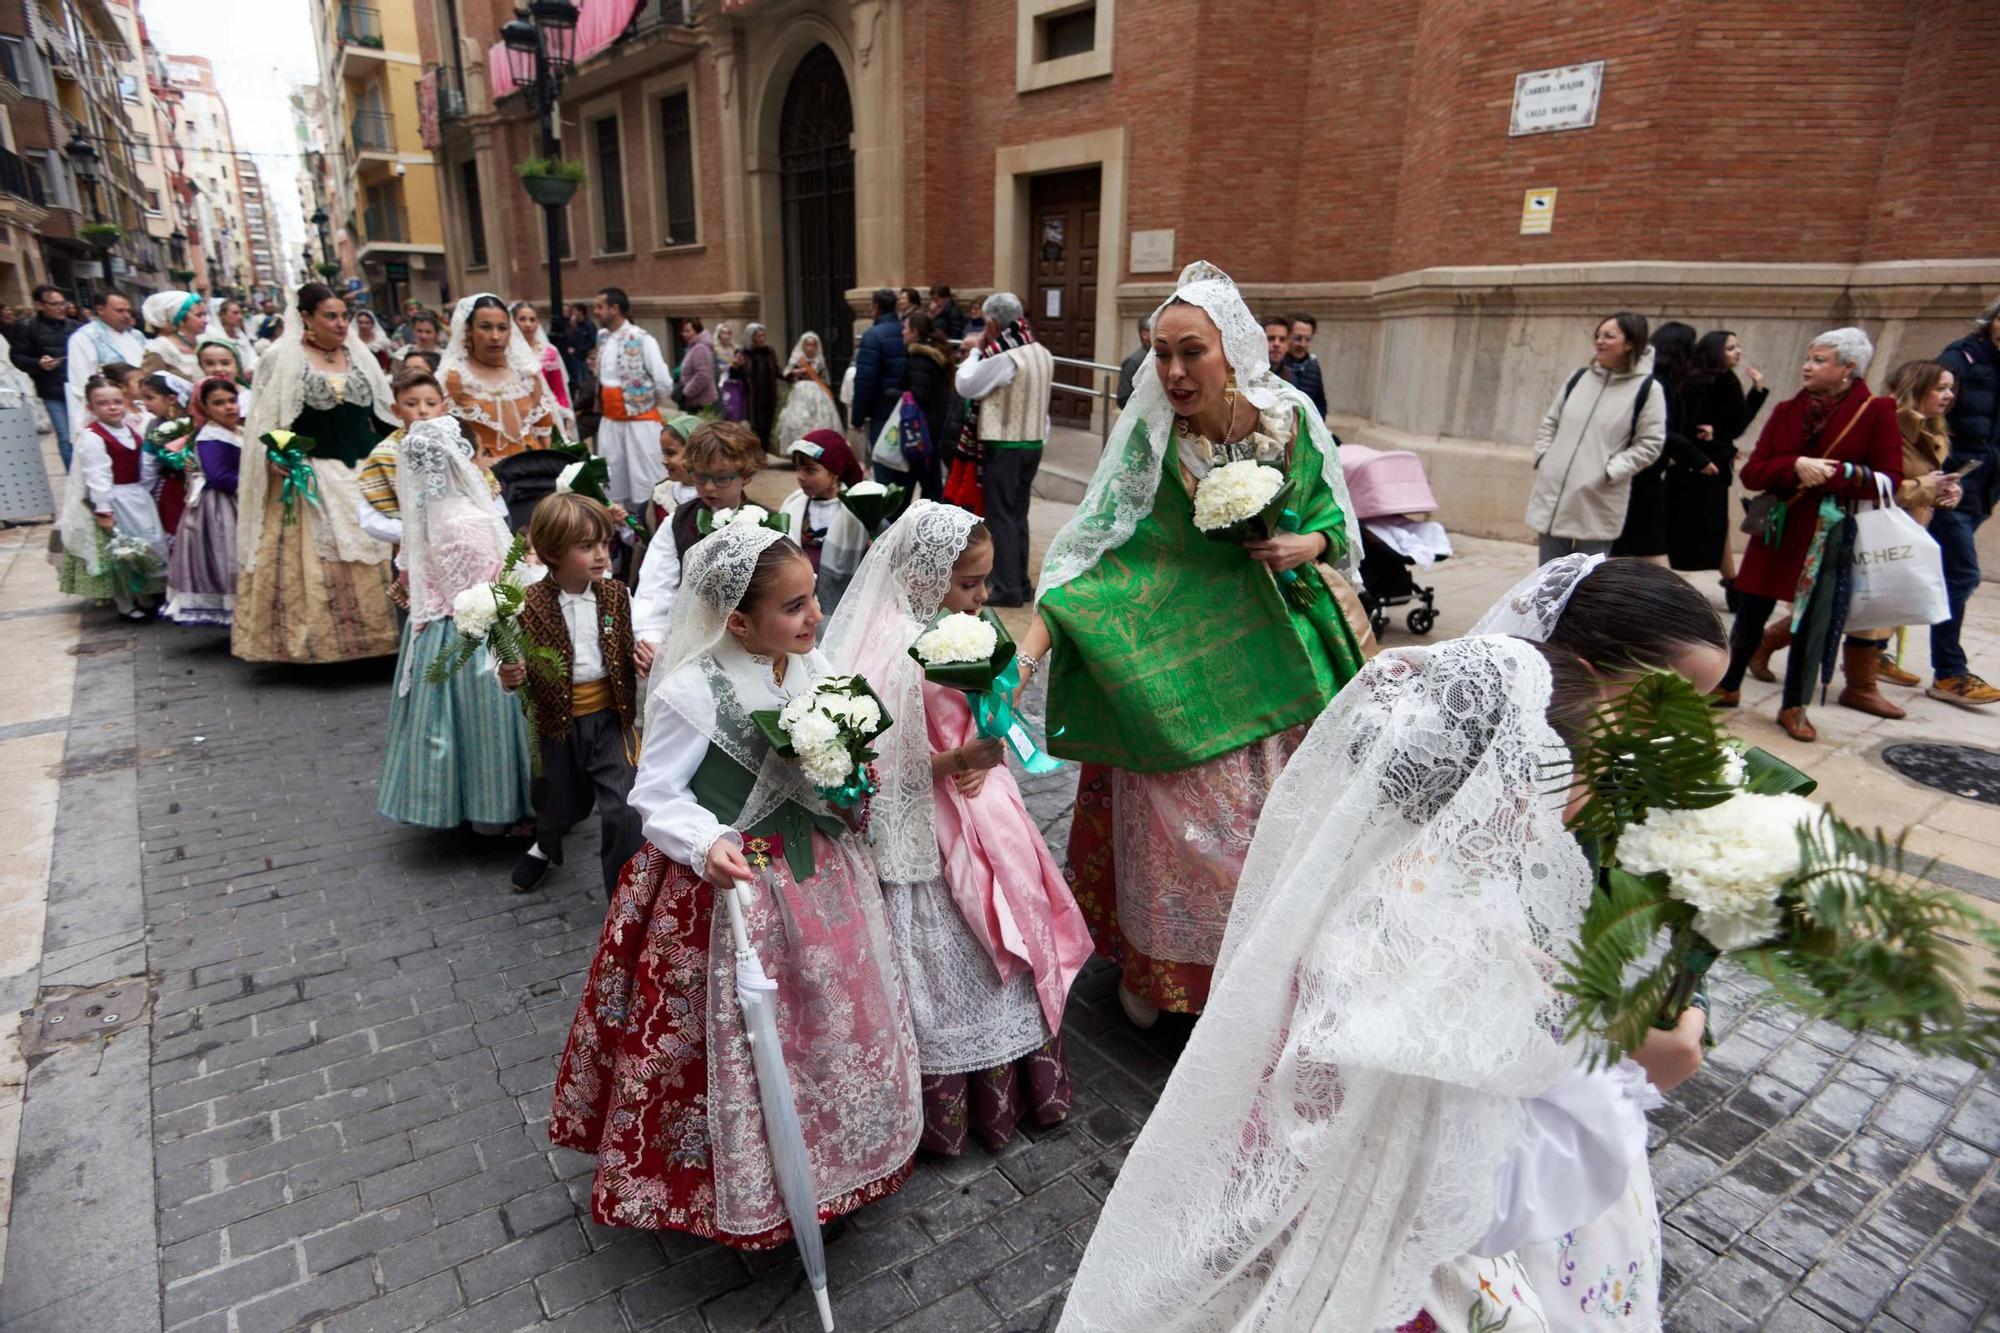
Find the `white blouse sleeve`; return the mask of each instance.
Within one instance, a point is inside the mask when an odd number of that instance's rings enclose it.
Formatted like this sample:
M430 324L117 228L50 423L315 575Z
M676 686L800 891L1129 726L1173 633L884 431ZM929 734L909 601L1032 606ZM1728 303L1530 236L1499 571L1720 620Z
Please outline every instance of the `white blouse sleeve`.
M100 514L111 514L110 499L113 486L113 470L108 451L95 433L86 427L74 433L73 465L81 474L86 494L94 511Z
M726 826L696 800L689 786L707 754L710 741L675 708L662 706L652 710L630 802L641 814L646 838L667 857L700 873L706 864L708 852L718 837L729 836L741 842L740 834Z
M1552 1088L1525 1103L1526 1121L1511 1152L1496 1174L1493 1213L1486 1235L1472 1247L1472 1254L1491 1258L1537 1242L1552 1241L1598 1218L1625 1194L1633 1170L1646 1170L1646 1111L1663 1102L1639 1065L1628 1059L1609 1069L1571 1071Z
M648 547L641 565L638 587L630 601L634 638L658 645L663 643L672 606L678 592L682 574L680 555L670 527L663 527Z
M1013 381L1017 369L1015 360L1003 353L985 354L975 351L970 353L955 374L955 390L961 398L980 399Z
M357 501L357 516L359 525L365 533L378 541L393 545L402 543L402 524L400 518L393 518L379 511L365 496Z

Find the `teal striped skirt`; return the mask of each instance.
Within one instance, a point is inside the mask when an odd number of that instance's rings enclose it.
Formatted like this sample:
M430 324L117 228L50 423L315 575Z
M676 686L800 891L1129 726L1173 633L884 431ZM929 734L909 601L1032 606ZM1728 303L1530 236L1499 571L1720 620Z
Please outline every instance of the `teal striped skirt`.
M532 816L530 736L519 701L502 690L484 657L476 657L440 686L423 678L458 636L451 621L444 618L414 633L405 624L394 685L387 750L379 790L378 811L394 821L436 828L453 828L465 823L507 826Z

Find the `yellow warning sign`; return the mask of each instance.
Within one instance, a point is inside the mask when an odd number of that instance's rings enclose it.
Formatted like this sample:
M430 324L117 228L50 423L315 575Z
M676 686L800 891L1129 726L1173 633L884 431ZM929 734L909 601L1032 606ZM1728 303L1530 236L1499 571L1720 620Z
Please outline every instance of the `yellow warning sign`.
M1553 230L1557 193L1555 188L1528 189L1524 195L1521 218L1520 235L1550 234Z

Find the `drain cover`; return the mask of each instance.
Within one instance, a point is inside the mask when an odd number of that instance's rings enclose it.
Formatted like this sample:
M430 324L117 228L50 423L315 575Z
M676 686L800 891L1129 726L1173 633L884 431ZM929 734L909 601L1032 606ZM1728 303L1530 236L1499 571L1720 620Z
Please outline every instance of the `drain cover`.
M2000 805L2000 752L1969 746L1934 743L1890 745L1883 753L1884 761L1896 771L1924 785L1983 803Z
M148 984L144 976L117 980L86 989L54 988L45 993L37 1014L38 1024L28 1043L37 1050L45 1050L62 1043L115 1032L147 1018L151 1001Z

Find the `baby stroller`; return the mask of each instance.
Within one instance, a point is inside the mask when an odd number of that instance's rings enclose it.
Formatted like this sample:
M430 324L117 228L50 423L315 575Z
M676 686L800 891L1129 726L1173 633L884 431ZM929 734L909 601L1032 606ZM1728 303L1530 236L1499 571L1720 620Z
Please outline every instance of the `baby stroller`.
M1451 555L1450 543L1441 524L1428 517L1439 508L1416 453L1405 451L1385 451L1358 445L1343 445L1339 452L1348 491L1362 530L1360 595L1378 639L1389 624L1388 608L1415 603L1404 618L1410 632L1428 635L1436 623L1435 590L1413 580L1412 567L1427 567Z

